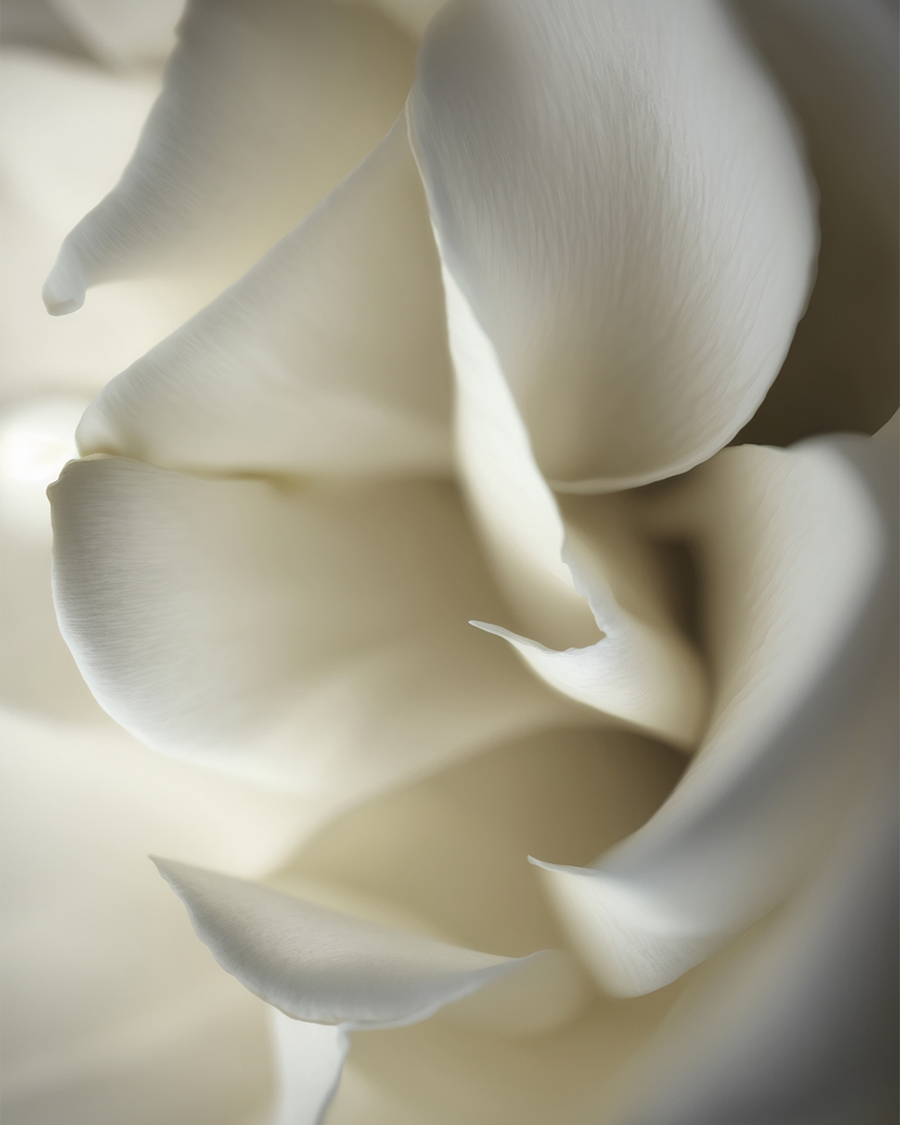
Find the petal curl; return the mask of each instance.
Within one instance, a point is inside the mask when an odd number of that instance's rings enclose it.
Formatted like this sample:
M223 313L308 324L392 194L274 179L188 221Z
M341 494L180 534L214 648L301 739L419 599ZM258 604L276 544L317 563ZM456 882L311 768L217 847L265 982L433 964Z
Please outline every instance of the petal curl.
M724 451L682 486L681 511L671 496L660 508L669 527L698 536L708 592L707 613L717 690L711 725L698 754L671 797L642 829L587 869L546 864L548 888L585 959L604 986L618 995L636 995L665 985L701 961L772 907L799 877L829 823L838 790L870 750L872 693L892 665L896 556L894 543L896 455L868 438L817 439L785 451L746 446Z
M498 353L501 368L521 408L542 471L569 487L593 492L619 489L686 471L726 444L755 411L781 365L807 297L816 245L814 209L796 138L774 91L720 5L703 0L673 5L661 0L559 0L488 0L448 5L429 26L409 107L412 140L447 268Z
M575 717L578 713L523 673L512 656L491 649L465 623L475 606L499 607L453 487L441 484L305 488L258 481L200 479L117 457L71 462L51 491L55 536L55 601L64 636L95 696L112 716L149 745L286 783L321 797L348 800L507 735Z
M516 970L540 978L554 951L545 951L517 959L483 953L362 920L250 882L168 860L155 859L161 874L184 902L199 938L210 947L219 964L257 995L293 1019L342 1026L349 1030L396 1027L424 1020L453 1001L459 1001Z
M412 78L412 46L396 28L372 11L319 0L192 0L179 29L179 42L169 62L163 92L150 115L135 154L116 188L68 234L43 292L47 309L58 316L81 306L87 286L154 271L181 272L187 267L217 280L217 291L235 278L302 217L384 136L403 104Z
M833 1122L837 1125L890 1121L897 1116L897 808L895 676L885 697L885 736L880 757L855 796L850 816L813 876L762 932L696 983L632 1069L637 1095L627 1119L638 1125L720 1125L724 1122L800 1120Z
M119 453L170 467L296 473L447 470L450 460L450 380L438 266L421 186L401 121L377 150L329 198L226 293L109 384L86 414L77 434L82 453Z
M570 501L567 521L535 462L529 438L491 342L447 268L444 277L451 353L456 374L458 461L473 511L499 580L523 626L554 645L557 650L494 625L472 623L507 639L535 672L551 686L611 720L629 725L686 749L694 748L706 716L706 684L699 658L675 625L649 551L630 527L625 509L614 501L595 501L590 512Z

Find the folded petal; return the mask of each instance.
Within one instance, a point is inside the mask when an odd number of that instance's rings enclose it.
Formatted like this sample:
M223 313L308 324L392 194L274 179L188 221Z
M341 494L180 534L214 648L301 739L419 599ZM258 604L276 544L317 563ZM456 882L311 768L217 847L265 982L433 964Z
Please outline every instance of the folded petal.
M237 977L248 989L292 1018L354 1029L401 1026L427 1018L446 1005L463 998L511 972L531 969L538 974L550 951L513 959L483 953L367 922L246 881L167 860L155 860L161 873L184 902L199 938L207 944L222 967Z
M71 462L51 491L55 536L55 601L64 636L96 698L111 715L148 745L268 778L316 795L345 801L507 735L563 719L577 720L578 712L523 673L511 655L494 649L465 624L475 607L500 610L453 488L444 484L308 487L253 481L200 479L117 457Z
M80 308L88 285L154 271L181 272L186 266L221 279L216 291L235 278L319 201L382 138L402 106L412 77L412 46L394 26L370 10L318 0L192 0L179 28L179 42L169 62L162 94L149 117L136 152L116 188L78 224L65 241L44 290L45 304L56 315Z
M879 736L872 695L892 666L896 558L894 543L896 455L868 438L814 439L787 452L747 446L725 451L683 485L680 500L669 496L659 507L670 529L696 535L708 593L705 607L717 690L711 723L697 756L668 801L644 827L587 869L546 864L548 888L587 964L606 988L622 996L640 994L673 981L771 908L798 878L830 822L839 791Z
M227 292L107 386L85 416L77 434L82 452L120 453L172 467L296 473L401 471L446 469L450 460L449 414L451 389L438 266L421 186L401 121L377 150L327 200Z
M411 133L445 263L495 350L534 443L537 461L547 476L589 492L618 489L682 472L712 455L749 419L777 374L806 301L816 244L814 210L795 136L777 96L720 5L702 0L674 6L661 0L566 0L556 3L489 0L448 6L429 26L409 107Z
M706 714L706 684L699 658L675 624L649 550L629 526L625 506L596 499L590 509L570 501L568 524L564 523L558 503L535 462L528 435L494 349L448 269L444 273L450 347L456 374L458 461L474 515L496 573L523 626L554 645L556 649L482 621L473 623L508 640L537 674L556 689L606 716L687 749L696 745Z
M827 1121L840 1125L893 1120L897 1115L897 808L895 679L886 701L889 734L843 829L808 883L759 934L697 981L633 1067L632 1102L627 1120L639 1125L719 1125L750 1121Z

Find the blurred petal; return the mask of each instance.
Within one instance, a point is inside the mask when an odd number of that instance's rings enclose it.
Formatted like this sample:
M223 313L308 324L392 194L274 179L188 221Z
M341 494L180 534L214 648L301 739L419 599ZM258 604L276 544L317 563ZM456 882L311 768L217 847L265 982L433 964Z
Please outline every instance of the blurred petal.
M696 744L706 712L706 685L698 657L676 628L648 555L617 508L597 502L593 527L564 526L559 507L534 461L529 439L491 343L449 272L445 271L450 346L457 378L457 437L460 467L477 521L499 579L524 625L565 651L557 651L493 625L472 622L507 639L540 677L559 691L609 717L688 749ZM618 599L627 590L629 609Z
M588 492L618 489L680 473L712 455L749 419L777 374L806 301L816 244L813 204L795 136L776 95L719 5L701 0L675 6L662 0L562 0L551 5L532 0L451 4L431 25L420 56L420 75L410 101L411 132L446 266L493 346L531 434L538 463L546 475Z
M104 287L81 318L49 319L40 299L40 287L64 234L92 203L112 187L133 146L159 87L151 76L112 76L87 65L26 51L3 51L0 75L2 182L0 213L4 234L0 328L2 336L0 388L4 397L68 388L91 396L112 377L197 310L199 296L183 282L164 287L154 283L124 282Z
M292 487L258 481L217 481L187 476L116 457L71 463L51 491L55 534L55 597L62 631L98 701L115 718L149 745L266 778L318 795L324 812L330 800L345 802L507 736L580 714L522 672L512 656L488 644L465 623L476 608L500 609L451 485Z
M891 662L896 563L894 542L896 458L871 440L850 437L809 442L787 452L747 446L724 452L683 484L680 499L670 497L659 507L670 526L698 537L708 590L706 606L717 691L710 727L697 757L670 798L648 824L590 868L547 865L547 885L587 964L606 988L622 996L643 993L673 981L771 908L799 877L825 832L837 791L880 736L872 715L873 695Z
M898 405L898 328L898 108L898 20L896 3L879 0L737 0L735 7L788 96L807 140L809 162L820 191L821 250L815 287L784 366L756 416L738 438L743 442L786 445L809 435L831 431L874 432Z
M449 415L450 384L438 266L421 187L401 120L381 146L325 202L225 294L104 389L78 429L81 451L119 453L174 467L220 468L285 473L359 472L446 469L450 460Z
M162 875L184 902L199 937L207 944L222 967L237 977L248 989L292 1018L355 1029L400 1026L427 1018L437 1011L516 970L539 977L554 951L536 953L517 960L479 952L367 922L249 882L167 860L155 861Z
M51 595L51 540L50 509L45 490L68 459L75 455L74 429L85 403L74 395L43 396L21 401L0 416L0 618L4 640L0 647L0 695L4 703L25 711L47 714L60 718L102 721L106 718L91 697L59 632Z
M86 286L152 271L181 272L186 266L222 277L218 289L236 277L317 203L383 137L401 108L412 78L412 47L395 27L372 11L319 0L192 0L179 29L180 41L171 58L162 94L149 117L136 152L117 187L69 233L44 290L48 310L58 315L81 307Z
M270 1097L262 1006L228 980L204 954L147 859L148 850L177 850L195 863L226 865L252 878L282 860L308 832L312 818L304 804L155 755L109 723L61 723L6 713L2 716L0 799L2 816L3 1122L12 1125L160 1125L240 1125Z

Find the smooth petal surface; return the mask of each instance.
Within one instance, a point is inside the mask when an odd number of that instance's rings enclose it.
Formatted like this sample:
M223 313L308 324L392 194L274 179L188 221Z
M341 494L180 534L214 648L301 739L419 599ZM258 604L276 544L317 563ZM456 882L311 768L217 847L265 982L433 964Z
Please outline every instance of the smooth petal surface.
M207 944L222 967L239 979L248 989L292 1018L354 1029L401 1026L427 1018L447 1004L463 998L508 973L533 968L537 972L550 951L519 959L498 957L367 922L249 882L167 860L155 860L162 874L185 904L199 937Z
M419 76L409 104L411 132L446 265L494 346L532 438L538 463L547 476L586 491L614 490L685 471L722 447L755 411L782 363L807 297L816 243L814 210L797 143L779 100L720 5L702 0L675 5L659 0L566 0L552 4L489 0L448 5L431 24L421 51Z
M323 204L226 293L107 386L83 419L78 435L82 453L120 453L172 467L274 472L346 473L448 469L450 458L450 379L438 265L421 186L401 121L381 146Z
M301 218L384 136L403 104L412 78L412 47L396 27L373 11L319 0L193 0L179 28L179 43L170 60L162 95L148 119L137 150L118 185L67 237L43 292L48 309L58 315L81 307L86 286L154 271L180 272L189 267L218 281L216 292L236 277Z
M94 695L110 714L149 745L276 781L319 797L324 811L332 799L351 802L362 795L509 735L581 715L522 671L513 656L489 644L465 623L475 608L500 609L453 488L443 484L295 488L259 481L205 480L115 457L71 463L51 491L55 533L55 597L62 631Z
M196 864L225 865L251 879L283 860L306 834L313 819L303 803L163 757L141 746L100 714L94 722L58 722L3 710L0 762L0 825L2 829L2 983L3 1085L0 1112L5 1125L160 1125L242 1125L269 1100L270 1088L263 1006L213 965L184 923L183 913L146 859L148 851L175 850Z
M896 454L868 439L848 437L808 442L787 452L746 446L724 452L659 505L669 529L697 536L707 590L705 609L717 691L710 727L698 754L673 794L648 824L590 868L547 865L547 886L584 957L606 989L623 996L643 993L673 981L771 908L799 877L828 826L836 792L880 736L871 713L873 692L892 664L896 558L894 545Z
M675 625L649 551L630 527L624 507L598 501L588 514L571 503L569 526L564 523L557 501L535 463L528 436L493 347L448 269L444 275L451 352L457 381L457 443L460 468L472 509L499 581L523 625L558 650L484 622L472 622L507 639L541 678L569 697L597 710L606 718L629 725L686 749L694 747L706 715L706 684L699 658Z

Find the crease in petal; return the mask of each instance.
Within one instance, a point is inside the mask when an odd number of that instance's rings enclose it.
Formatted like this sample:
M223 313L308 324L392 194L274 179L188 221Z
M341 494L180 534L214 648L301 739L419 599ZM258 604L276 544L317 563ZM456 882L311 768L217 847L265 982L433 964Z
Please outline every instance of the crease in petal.
M43 292L48 311L60 316L82 305L86 288L106 281L154 272L195 273L221 290L300 220L382 138L401 109L414 73L412 44L395 26L372 10L318 0L191 0L178 29L179 41L168 63L162 94L150 114L133 157L118 184L67 236Z
M85 415L77 433L81 452L122 454L173 468L278 473L447 472L450 461L450 377L438 266L422 191L402 122L330 197L224 294L107 385Z
M891 627L896 584L895 505L896 453L869 439L846 437L805 442L787 451L748 446L724 451L659 504L653 515L668 531L691 535L699 545L707 589L706 615L716 683L712 720L696 757L673 793L646 825L587 868L543 863L548 890L585 961L604 988L618 995L637 995L664 986L706 958L776 905L801 875L830 824L849 780L880 738L875 700L895 663L896 636Z
M705 0L674 6L662 0L564 0L549 7L535 0L486 0L447 5L428 28L408 109L411 135L446 266L489 338L532 440L537 462L547 477L574 491L610 491L685 472L727 443L754 412L777 374L807 300L816 249L815 209L796 136L777 94L721 5Z
M110 716L151 747L297 789L320 801L325 816L331 802L347 802L508 736L562 721L578 721L581 711L533 681L511 654L485 646L466 622L474 611L497 613L500 599L483 565L454 487L440 482L290 487L266 481L203 479L112 456L71 462L50 492L54 524L54 595L61 631L94 695Z
M699 657L666 612L661 591L621 510L597 500L594 511L586 514L571 503L568 524L535 461L527 432L499 364L497 353L448 269L444 273L450 347L457 383L456 424L457 458L474 517L502 588L524 626L552 643L552 647L497 626L474 620L472 624L507 640L539 677L566 696L606 716L689 750L695 746L706 717L706 679ZM630 600L636 612L629 612L617 599L614 586L626 586L628 566L619 561L616 583L616 559L623 555L628 564L643 567L643 592Z

